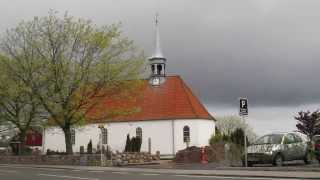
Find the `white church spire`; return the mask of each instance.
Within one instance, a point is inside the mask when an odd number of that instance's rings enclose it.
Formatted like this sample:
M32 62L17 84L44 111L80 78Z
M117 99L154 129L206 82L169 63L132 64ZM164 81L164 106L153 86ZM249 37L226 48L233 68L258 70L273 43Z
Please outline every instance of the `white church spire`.
M155 34L156 32L155 37L155 50L153 56L152 54L152 58L164 58L164 57L161 50L160 41L159 23L159 15L160 14L156 13L155 18Z
M150 68L151 72L150 77L150 81L149 81L151 85L156 85L156 86L160 85L165 82L166 70L166 58L163 56L160 45L160 38L159 27L158 12L155 17L155 31L156 29L155 36L155 49L154 53L149 59Z

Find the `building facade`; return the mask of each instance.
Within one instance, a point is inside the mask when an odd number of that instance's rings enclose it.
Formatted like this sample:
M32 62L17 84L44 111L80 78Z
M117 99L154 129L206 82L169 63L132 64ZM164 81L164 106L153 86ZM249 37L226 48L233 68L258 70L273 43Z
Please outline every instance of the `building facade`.
M158 20L156 16L156 27L155 52L149 59L150 76L143 81L143 86L141 92L142 96L133 105L139 108L139 112L123 117L116 117L107 121L102 120L90 123L82 127L77 127L72 130L72 136L73 148L75 152L79 152L82 145L86 149L88 143L91 139L94 149L101 143L105 146L108 146L113 151L124 151L128 133L132 137L140 137L142 141L141 151L151 151L152 154L159 150L162 155L172 155L188 146L203 146L208 145L210 137L215 133L215 120L208 112L196 96L192 92L190 88L186 85L180 76L167 76L166 71L166 59L163 55L160 48L160 42ZM45 130L44 137L44 150L65 151L65 146L64 135L61 129L56 127L52 127Z

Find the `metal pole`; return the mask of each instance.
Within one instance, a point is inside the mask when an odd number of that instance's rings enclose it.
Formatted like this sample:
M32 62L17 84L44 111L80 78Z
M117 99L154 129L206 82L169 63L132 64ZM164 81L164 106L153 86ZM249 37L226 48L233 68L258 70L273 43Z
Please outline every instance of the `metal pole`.
M175 125L174 127L175 123L174 125L174 120L170 121L172 122L172 152L173 158L175 155Z
M244 146L245 160L245 167L248 167L247 160L247 144L246 131L246 127L245 118L243 114L242 117L244 125L243 129L244 133Z
M42 154L45 154L45 128L41 126L42 130Z
M103 162L102 151L102 129L101 127L100 141L100 156L101 166L103 166Z

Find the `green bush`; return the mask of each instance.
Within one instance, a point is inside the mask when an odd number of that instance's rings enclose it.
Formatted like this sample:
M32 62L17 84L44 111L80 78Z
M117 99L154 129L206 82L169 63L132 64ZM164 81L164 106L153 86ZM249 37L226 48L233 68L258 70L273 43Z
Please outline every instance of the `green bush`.
M216 130L216 134L212 136L211 137L209 140L209 144L212 145L217 143L226 142L224 143L228 142L235 143L233 144L239 145L243 147L244 145L244 132L241 128L237 128L235 131L231 132L231 134L230 135L226 134L221 134L219 130ZM248 138L247 141L248 143Z
M231 142L233 142L233 143L238 145L242 147L244 147L244 133L243 129L239 128L238 128L233 132L231 133L230 138ZM246 139L247 143L247 147L249 144L248 138L246 138Z
M142 143L141 138L137 137L132 137L131 140L129 135L128 133L125 147L125 150L123 151L128 152L140 152L141 147Z
M125 150L123 151L127 152L130 152L131 150L131 145L130 136L131 135L127 134L126 145L125 146Z
M88 154L92 154L92 140L90 140L87 146L87 152Z
M224 134L221 134L220 131L216 131L216 134L211 136L211 138L209 140L209 144L212 145L218 143L224 142L228 142L229 140L229 136Z

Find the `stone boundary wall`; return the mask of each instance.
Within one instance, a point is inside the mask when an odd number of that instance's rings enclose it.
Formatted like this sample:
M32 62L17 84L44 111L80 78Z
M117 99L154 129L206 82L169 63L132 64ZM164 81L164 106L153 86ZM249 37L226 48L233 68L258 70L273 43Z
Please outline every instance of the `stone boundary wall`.
M101 166L101 158L100 154L83 154L79 155L40 155L20 156L0 155L0 164L28 164L49 165L72 165L95 166ZM137 164L149 163L160 159L160 154L154 155L147 153L120 153L112 154L112 165L110 160L106 162L106 166L115 165L124 165ZM102 159L106 159L104 155Z
M179 151L176 154L174 161L177 163L200 163L201 161L201 155L200 157L201 151L200 153L201 149L202 148L193 146ZM204 150L208 160L208 162L221 162L225 160L225 144L223 143L219 144L217 144L210 146L206 146Z
M117 153L112 155L112 161L114 165L123 165L138 164L149 163L153 161L159 161L160 159L160 154L158 151L156 155L152 155L148 153L144 152L136 153L138 152L126 152L124 153Z

